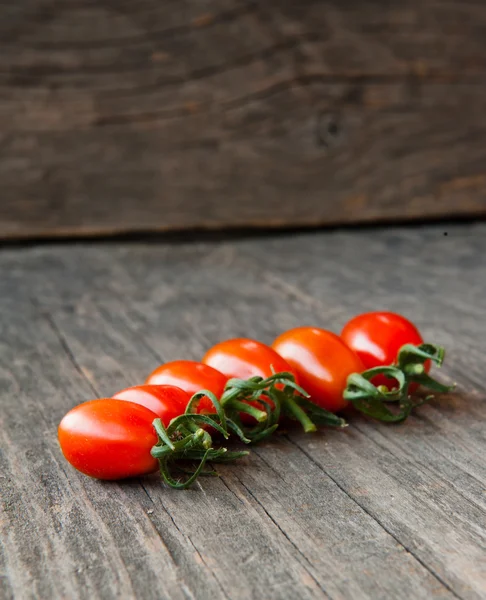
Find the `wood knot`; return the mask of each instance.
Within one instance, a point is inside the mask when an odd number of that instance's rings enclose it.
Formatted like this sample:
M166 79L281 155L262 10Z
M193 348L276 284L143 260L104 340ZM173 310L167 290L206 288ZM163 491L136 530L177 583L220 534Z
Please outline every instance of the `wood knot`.
M316 146L328 148L335 145L342 132L342 128L339 117L335 114L323 113L318 115L316 126Z

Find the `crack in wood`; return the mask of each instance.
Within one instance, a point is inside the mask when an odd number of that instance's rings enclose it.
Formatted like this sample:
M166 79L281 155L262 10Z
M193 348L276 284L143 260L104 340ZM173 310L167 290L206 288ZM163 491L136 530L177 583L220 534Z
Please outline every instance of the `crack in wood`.
M332 600L332 598L323 586L309 569L311 564L307 557L303 554L299 548L278 522L274 518L270 513L265 506L256 496L246 484L235 474L235 478L239 481L240 485L245 489L248 494L258 506L262 509L266 516L294 549L301 558L301 559L307 566L302 565L308 575L317 587L322 591L326 598Z
M256 2L248 2L242 6L217 13L207 13L207 19L195 19L187 24L167 28L159 30L146 30L138 35L125 36L110 39L81 41L77 40L62 40L37 42L29 47L24 42L21 47L35 50L57 50L63 52L73 50L90 50L124 48L128 44L136 43L157 42L161 39L175 38L187 34L196 34L217 25L228 23L255 12L258 6ZM49 22L46 15L50 14L51 18L57 17L58 13L53 10L49 13L45 12L47 8L43 7L34 14L26 16L35 22L35 15L44 16L43 23ZM15 42L17 37L26 32L19 27L11 31L9 35L2 38L2 43L10 43ZM91 2L87 1L74 5L67 5L61 10L73 12L80 9L94 7ZM121 13L130 20L132 15L126 11L122 12L122 8L116 2L107 8L115 13ZM96 8L104 9L103 2L97 2ZM60 6L57 2L53 0L53 6ZM133 9L133 3L125 5ZM160 8L160 4L155 4L155 8ZM27 27L32 27L32 23L27 23ZM137 8L140 8L140 2L137 2Z
M158 502L171 521L175 529L183 539L185 539L200 559L200 563L204 565L205 568L217 584L226 599L228 597L226 591L213 570L208 564L201 552L197 547L189 535L182 530L177 523L174 517L165 505L159 495ZM146 488L142 483L142 488L152 503L156 506L155 502ZM166 545L159 531L155 528L157 534L161 539L165 546ZM173 557L172 551L168 548L169 554ZM174 564L178 564L174 558Z
M455 487L454 482L449 480L444 477L436 470L431 469L427 464L419 460L413 455L404 450L381 432L378 428L373 428L373 432L378 435L383 437L387 442L387 444L382 444L372 436L367 433L365 429L354 421L353 427L374 444L391 455L397 460L398 465L401 461L400 456L390 448L396 448L402 452L407 458L410 464L421 467L422 471L426 474L441 481L452 488L463 498L466 503L479 510L484 511L485 507L479 504L467 496L459 489ZM467 474L462 468L455 464L445 455L435 448L433 448L434 452L443 457L449 464L454 464L458 469ZM449 522L451 528L455 526L455 517L450 517L446 514L443 519ZM477 483L483 486L486 485L485 482L481 481L469 474L471 478L476 480ZM484 536L486 541L486 531Z
M46 321L57 338L66 355L75 369L81 376L95 395L100 396L99 392L93 384L91 380L88 378L78 362L65 337L62 332L58 327L51 314L45 311L42 314Z
M465 599L461 596L437 573L433 569L399 538L376 516L362 503L356 498L350 495L346 488L340 484L340 482L327 471L325 469L321 463L314 458L305 449L292 439L287 437L288 441L293 445L301 450L307 457L314 464L328 476L336 485L347 496L354 502L390 536L408 553L445 588L455 597L461 600Z

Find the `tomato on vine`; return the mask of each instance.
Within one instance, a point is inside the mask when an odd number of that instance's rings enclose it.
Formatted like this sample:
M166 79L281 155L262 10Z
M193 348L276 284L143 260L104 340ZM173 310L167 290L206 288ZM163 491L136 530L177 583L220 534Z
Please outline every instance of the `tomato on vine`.
M211 436L200 426L207 425L227 438L229 434L223 419L217 422L207 416L195 414L182 414L171 420L166 428L162 419L145 406L124 399L102 398L85 402L70 410L63 418L58 428L58 437L61 449L68 462L79 471L94 478L106 480L116 480L144 475L158 470L167 484L176 489L186 489L201 473L206 461L223 462L235 460L249 453L243 451L228 452L226 448L213 448ZM188 471L178 464L196 460L198 465L185 481L181 481L179 473ZM147 396L137 395L138 399L147 400ZM179 474L176 479L172 472Z
M288 372L296 376L289 364L270 347L260 342L245 338L234 338L219 343L212 347L203 357L202 362L224 374L228 379L235 378L246 380L256 376L266 379L275 373ZM256 400L249 404L260 410L264 410L262 404ZM242 414L243 422L252 423L252 417ZM273 402L269 401L273 409Z
M235 338L218 343L207 352L202 360L203 363L210 366L224 374L228 379L232 378L247 379L256 376L266 379L274 373L289 372L298 377L287 361L270 347L255 340L244 338Z
M342 339L356 352L366 367L366 371L352 374L348 379L348 384L343 396L348 400L360 411L379 420L390 422L401 422L409 416L413 409L427 401L432 395L424 399L414 397L415 390L421 385L432 390L442 392L450 391L454 386L446 386L428 375L432 362L441 367L445 354L444 348L430 343L424 343L422 336L414 324L402 316L392 312L376 311L359 315L350 320L344 327L341 334Z
M168 427L171 420L183 414L190 399L190 395L183 390L172 385L140 385L123 389L113 396L114 399L129 401L144 406L149 409L161 419L165 427Z
M166 385L175 386L185 391L190 397L201 390L209 390L219 399L223 394L228 378L220 372L208 365L194 361L186 360L176 360L160 365L146 378L145 385ZM208 397L202 397L199 402L198 408L198 412L203 413L210 413L214 412L214 407L211 401Z
M314 327L298 327L283 333L273 342L272 347L278 354L282 356L297 374L300 383L310 396L310 401L329 412L339 412L349 404L343 397L348 376L352 373L363 371L363 365L359 357L335 333Z
M245 338L234 338L217 344L208 351L202 361L223 373L229 379L228 386L234 378L245 380L259 379L265 381L277 376L274 384L268 389L265 399L271 413L282 408L284 415L300 422L306 432L316 431L315 423L337 426L343 426L345 421L336 417L325 410L316 410L313 405L305 400L307 396L307 390L300 388L299 373L293 366L273 348L258 341ZM246 400L250 406L260 410L265 410L262 402L258 400ZM251 421L251 417L242 412L242 420L247 423Z
M147 408L138 404L111 399L104 398L85 402L75 407L64 416L58 428L58 437L62 452L69 463L84 474L98 479L115 480L146 474L157 470L158 462L151 454L151 449L157 442L157 436L152 423L158 416Z
M404 317L396 313L381 311L375 311L361 314L353 318L346 323L341 333L341 337L344 341L360 358L365 368L370 369L375 367L392 365L396 363L399 351L406 344L420 345L424 343L422 336L416 326ZM382 375L377 375L370 381L377 386L381 385L391 389L396 385L395 381ZM425 373L430 371L430 360L424 363ZM411 384L408 392L413 393L419 384Z

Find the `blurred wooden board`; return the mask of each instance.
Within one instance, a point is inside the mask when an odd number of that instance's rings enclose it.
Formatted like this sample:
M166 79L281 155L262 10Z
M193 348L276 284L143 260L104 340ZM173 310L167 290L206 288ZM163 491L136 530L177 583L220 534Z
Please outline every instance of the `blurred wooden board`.
M341 598L346 599L480 599L485 597L486 452L484 363L486 350L485 285L486 225L429 227L292 235L179 243L106 243L2 248L0 252L0 486L2 502L0 517L0 597L4 598L241 599ZM212 344L226 337L249 336L269 342L283 329L308 322L337 331L352 314L379 308L399 311L415 321L427 339L446 345L449 354L439 378L460 383L457 391L425 405L402 426L383 426L355 415L346 431L323 430L310 437L292 430L254 448L247 460L219 467L220 477L200 480L200 484L185 492L170 491L155 476L122 483L101 483L77 473L63 459L56 440L56 427L65 412L77 403L140 382L160 362L177 358L198 358Z
M482 2L406 0L400 3L329 0L282 1L196 0L123 2L71 0L62 3L20 0L0 6L0 238L111 234L123 232L210 228L327 224L486 214L486 4Z

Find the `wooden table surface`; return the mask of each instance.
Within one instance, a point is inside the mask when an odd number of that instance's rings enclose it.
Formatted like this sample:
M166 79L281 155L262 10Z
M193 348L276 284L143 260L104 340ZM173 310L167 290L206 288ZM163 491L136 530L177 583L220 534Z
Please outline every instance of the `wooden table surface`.
M131 242L127 241L6 247L0 249L0 278L1 528L1 599L142 598L195 599L440 598L486 598L486 452L484 419L486 415L486 224L440 225L215 239ZM385 426L355 415L345 431L326 429L310 436L292 430L252 449L250 456L237 464L219 466L220 478L205 478L187 492L168 489L154 476L121 483L102 483L77 473L64 460L57 444L56 427L65 412L77 403L141 382L158 363L178 358L198 359L211 344L232 336L255 337L267 343L285 328L310 323L337 331L355 313L381 308L400 312L417 322L426 339L445 345L449 353L439 379L458 382L458 389L419 409L404 425Z

